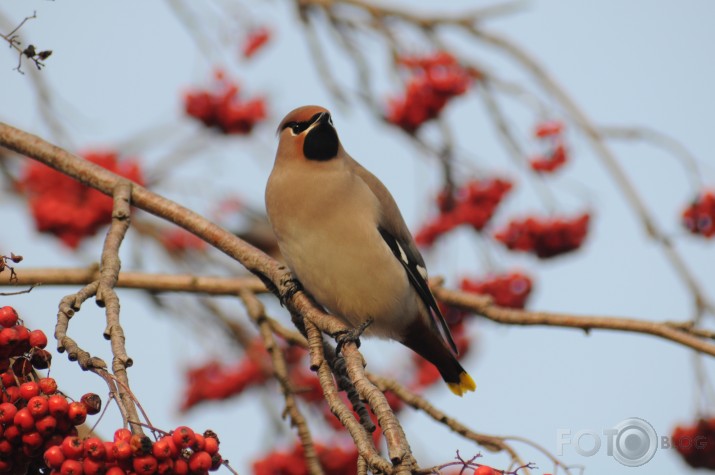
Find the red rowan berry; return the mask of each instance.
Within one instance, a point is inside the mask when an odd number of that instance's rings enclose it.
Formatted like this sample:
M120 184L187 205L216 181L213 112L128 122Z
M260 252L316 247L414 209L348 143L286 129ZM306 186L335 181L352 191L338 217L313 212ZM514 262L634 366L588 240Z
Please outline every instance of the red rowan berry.
M83 475L103 475L105 472L105 462L101 460L97 460L90 458L83 458L82 463Z
M11 424L17 412L17 408L14 404L7 402L0 404L0 423L7 425L7 424Z
M10 327L10 328L7 327L0 330L0 346L9 348L16 344L18 340L17 332L14 328Z
M158 461L156 473L160 475L169 474L174 474L174 460L170 458Z
M63 462L60 471L60 475L83 475L82 463L78 460L72 459L68 459Z
M83 445L83 453L85 458L87 457L91 458L95 460L106 460L106 450L103 442L99 438L95 437L91 437L84 440Z
M11 425L5 429L4 438L13 446L19 445L21 443L22 433L19 427L15 425Z
M212 461L211 457L207 452L203 451L197 451L192 454L189 459L189 469L193 472L201 472L208 471L212 465Z
M6 457L12 454L13 450L15 449L12 442L11 442L10 438L6 437L0 440L0 456ZM7 429L13 428L16 432L18 440L21 437L16 427L12 426Z
M173 470L175 475L187 475L189 472L189 466L187 461L181 458L175 460L174 466Z
M49 409L49 405L47 396L42 395L38 395L29 399L27 403L27 407L34 419L38 420L42 418L48 414ZM22 386L21 389L22 392Z
M87 409L85 405L80 402L73 402L69 404L67 414L68 418L71 423L75 425L79 425L85 422L87 415Z
M23 408L18 410L13 419L13 423L21 432L26 433L34 430L34 419L28 408Z
M6 388L12 387L17 385L15 375L11 370L3 372L0 376L0 383L1 381L3 387Z
M16 325L18 318L18 314L14 308L10 306L4 306L0 308L0 325L7 328Z
M46 395L52 395L56 393L58 388L57 384L54 378L47 377L45 378L41 378L38 382L42 393Z
M481 465L474 471L474 475L496 475L496 472L490 467L485 465Z
M188 427L184 426L180 426L175 429L172 434L172 438L174 442L178 448L185 448L193 446L196 440L195 434L193 430Z
M50 414L55 417L59 417L67 415L69 408L69 403L63 395L59 394L53 394L48 397L48 409Z
M44 436L48 436L54 433L57 428L57 422L56 418L50 415L46 415L35 422L35 426L37 430L40 434Z
M158 463L156 459L151 455L145 455L143 456L135 457L132 465L137 475L151 475L156 472Z
M118 441L123 440L128 442L131 438L132 434L130 430L125 428L121 428L116 430L113 436L114 443Z
M74 436L69 436L65 438L60 446L61 449L66 458L76 460L80 459L83 453L83 449L84 449L82 441L78 437Z
M218 453L219 448L219 444L218 440L214 437L206 437L205 440L205 445L204 450L211 455Z
M132 456L132 448L127 440L122 439L114 442L111 452L113 457L118 461L129 460Z
M55 469L59 469L65 460L65 456L60 447L58 446L50 446L44 453L44 460L46 465L50 468Z
M43 436L36 430L22 435L21 439L24 446L28 448L29 451L34 452L42 448L44 441Z
M3 402L7 402L14 403L21 399L19 387L15 386L5 387L5 392L3 393L2 398Z
M104 441L103 444L105 448L105 461L109 464L116 462L116 458L113 452L114 444L114 442Z
M169 444L168 439L165 437L153 443L152 449L152 453L159 461L166 459L171 458L175 455L172 452L172 448Z
M38 329L39 330L34 330L29 333L29 343L30 347L46 348L48 341L47 337L43 331Z

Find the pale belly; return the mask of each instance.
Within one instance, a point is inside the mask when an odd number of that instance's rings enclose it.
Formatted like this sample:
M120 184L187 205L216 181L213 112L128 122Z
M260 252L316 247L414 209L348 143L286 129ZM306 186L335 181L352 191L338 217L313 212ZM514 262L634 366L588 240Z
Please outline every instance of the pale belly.
M355 230L350 234L323 229L313 229L308 233L301 233L299 240L294 236L286 236L281 245L281 250L289 266L307 291L330 312L355 328L369 319L373 321L366 331L368 335L396 339L401 331L417 314L420 304L417 296L411 288L406 272L379 235L378 229L367 229ZM326 239L325 236L341 236L340 241Z

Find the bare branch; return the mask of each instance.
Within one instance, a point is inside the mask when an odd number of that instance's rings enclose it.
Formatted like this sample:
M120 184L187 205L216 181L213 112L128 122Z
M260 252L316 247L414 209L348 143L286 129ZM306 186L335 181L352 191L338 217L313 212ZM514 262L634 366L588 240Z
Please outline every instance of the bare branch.
M449 305L472 311L493 321L500 323L514 325L537 325L576 328L589 332L593 329L604 329L653 335L682 345L715 357L715 345L700 338L690 331L674 325L670 322L657 322L627 318L596 316L580 316L547 312L533 312L495 306L490 297L440 288L433 289L436 297L441 301Z
M290 417L292 426L296 427L304 451L308 472L312 475L322 475L323 473L307 422L299 408L295 396L295 392L289 380L287 364L285 358L275 340L271 326L267 319L264 306L254 293L243 289L239 294L250 318L258 327L265 346L271 356L273 373L274 377L281 386L286 406L286 411Z

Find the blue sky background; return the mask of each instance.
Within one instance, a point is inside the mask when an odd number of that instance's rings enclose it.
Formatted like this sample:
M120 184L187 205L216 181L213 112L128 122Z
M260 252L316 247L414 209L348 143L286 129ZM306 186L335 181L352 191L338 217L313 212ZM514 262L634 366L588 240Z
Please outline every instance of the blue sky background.
M439 187L438 167L399 133L372 120L369 111L356 102L345 108L334 102L317 75L290 2L274 1L244 6L222 1L226 11L207 6L194 12L193 18L217 28L208 36L242 32L248 24L269 25L276 37L252 62L239 62L236 37L225 37L204 54L164 2L3 1L0 13L11 26L36 9L38 17L22 29L25 40L54 51L43 72L73 144L80 150L95 146L119 146L154 163L182 143L201 146L202 154L174 174L158 191L202 213L224 194L238 193L259 208L275 150L274 128L284 113L301 104L316 103L331 107L344 147L391 188L412 230L429 216L430 198ZM529 2L521 12L487 22L488 29L511 38L539 60L592 119L603 125L645 125L677 137L700 160L703 182L715 185L712 125L715 121L715 67L713 63L715 4L706 0L577 2L546 0ZM589 337L577 330L506 327L479 320L470 329L477 342L465 365L478 383L478 392L458 400L439 384L425 394L432 402L479 432L527 437L555 453L559 429L604 431L631 416L648 420L659 435L668 435L676 423L694 419L696 394L691 352L653 337L594 331ZM559 212L595 209L594 224L584 250L545 263L495 250L498 268L522 267L537 276L537 286L529 305L531 309L678 321L692 316L692 301L657 247L646 239L638 220L583 139L571 129L573 164L551 184ZM182 415L176 413L182 383L175 377L182 368L212 355L234 355L227 343L195 322L187 326L148 305L146 299L133 291L120 292L129 355L136 361L129 378L155 426L170 429L180 424L213 429L222 437L222 453L244 474L251 460L272 447L292 444L291 430L274 425L281 406L276 390L254 390L237 399ZM678 226L679 211L695 194L679 161L645 144L613 143L613 150L660 225L673 238L708 295L715 300L714 244L690 237ZM239 78L249 95L263 94L269 99L270 117L250 139L213 137L182 116L181 91L206 82L218 61ZM447 111L463 159L514 178L520 186L497 216L502 224L510 216L546 212L529 183L513 169L478 96L471 95ZM48 236L36 237L23 202L0 194L0 249L25 255L23 266L82 266L99 259L101 236L86 243L77 253L68 252ZM10 49L0 51L0 120L52 139L38 112L37 99L29 76L12 71L17 58ZM401 417L419 462L424 466L451 460L456 449L470 455L478 449L417 412L406 410ZM453 283L461 274L486 272L472 233L460 230L425 255L432 274L444 274ZM625 468L602 451L585 459L566 446L563 461L587 466L586 474L669 474L689 471L672 450L659 450L652 461L640 468ZM28 296L7 299L32 325L52 334L57 303L70 289L38 288ZM88 302L70 328L89 351L109 360L100 311ZM449 38L460 51L490 66L502 77L532 85L524 71L491 50L455 35ZM56 355L53 373L73 397L90 390L104 394L103 382ZM370 369L400 370L390 363L406 360L407 350L389 343L371 341L363 345ZM521 105L507 99L502 103L525 140L534 117ZM147 152L135 136L159 126L171 136ZM385 69L384 52L374 40L361 45L374 60L378 72ZM458 10L481 2L421 3L425 11ZM343 59L330 55L335 73L355 87L354 75ZM171 268L167 261L146 251L145 268L159 273ZM124 269L132 269L137 250L132 237L123 250ZM381 75L375 86L384 99L400 87ZM536 461L546 473L552 469L543 457L519 444L524 459ZM98 429L108 435L117 425L120 417L114 409ZM487 454L484 462L503 467L505 458ZM221 299L226 308L241 313L236 301ZM713 376L713 364L708 358L705 371ZM264 416L270 401L272 418Z

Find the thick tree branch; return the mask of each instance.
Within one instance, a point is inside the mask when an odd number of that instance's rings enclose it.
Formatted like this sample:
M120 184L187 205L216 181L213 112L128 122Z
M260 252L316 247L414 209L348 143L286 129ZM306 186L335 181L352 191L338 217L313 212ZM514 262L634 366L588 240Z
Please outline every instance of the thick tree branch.
M352 412L340 398L335 383L334 378L324 354L323 345L323 340L320 330L310 320L306 320L305 325L308 338L308 346L310 353L310 361L311 369L317 373L326 400L331 411L348 431L355 442L359 455L366 460L369 466L383 473L393 473L392 464L380 456L374 446L370 436L362 425L357 421Z
M433 289L436 297L446 304L474 312L498 323L527 326L532 325L552 326L582 329L587 332L593 329L601 329L653 335L677 343L708 355L715 356L715 345L697 336L686 327L681 324L670 322L658 322L628 318L593 316L580 316L548 312L534 312L495 306L490 297L456 291L439 287Z
M291 425L296 427L304 451L308 472L312 475L320 475L324 473L320 464L313 440L306 420L298 406L294 390L289 379L287 364L284 356L274 337L272 328L267 319L264 305L253 292L242 290L239 294L249 316L259 330L266 349L271 356L273 373L274 377L278 382L282 390L286 406L285 412L290 416Z
M623 317L581 315L508 309L494 305L490 297L433 286L433 291L442 302L474 312L498 323L513 325L537 325L573 328L588 331L594 329L633 332L656 336L715 357L715 344L709 341L715 339L714 332L694 326L692 321L664 321L660 322ZM120 273L117 287L144 289L154 291L205 293L213 295L235 295L244 289L253 292L267 292L265 286L259 279L247 277L228 278L186 275L148 274L136 272ZM96 269L24 269L17 274L17 280L11 282L8 276L0 274L0 286L19 285L79 285L91 282L96 278ZM280 335L288 341L299 344L303 337L293 330Z

